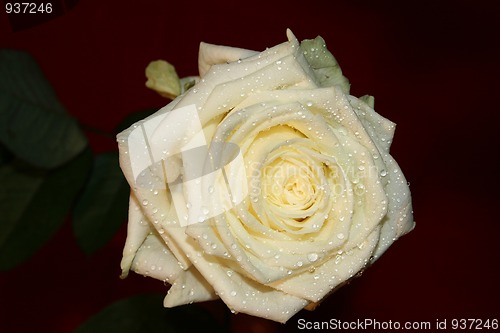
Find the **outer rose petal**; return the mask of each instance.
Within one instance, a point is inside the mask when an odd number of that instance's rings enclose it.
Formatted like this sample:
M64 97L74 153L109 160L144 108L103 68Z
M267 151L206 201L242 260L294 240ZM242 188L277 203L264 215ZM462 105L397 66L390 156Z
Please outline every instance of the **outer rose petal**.
M227 62L231 62L246 58L254 55L258 53L258 52L250 50L232 47L215 45L207 43L202 42L201 44L200 42L198 63L199 71L200 76L203 77L212 65L218 64L222 64Z
M156 232L148 235L141 247L138 250L132 264L132 268L136 273L152 277L156 279L172 283L178 278L180 274L184 272L178 263L176 258L161 239Z
M217 299L217 297L213 289L199 273L195 267L191 266L186 270L182 269L178 261L157 233L151 233L146 239L141 247L137 252L132 267L136 273L155 278L172 284L165 299L165 306L171 307L180 305Z
M185 247L191 258L196 258L199 254L203 257L193 262L202 275L206 278L208 282L216 291L218 295L231 310L265 318L284 323L296 313L305 307L309 302L305 300L282 292L266 286L244 277L232 270L225 267L213 257L207 255L203 255L192 248Z
M184 242L179 242L180 247L205 279L211 285L218 295L232 310L270 319L280 322L285 322L309 303L308 301L279 291L246 278L224 266L220 260L203 252L197 243L192 238L186 238L185 228L173 227L169 230L173 239L186 239ZM189 288L193 288L195 294L199 297L209 294L208 290L203 291L202 287L206 286L202 279L196 276L187 276L180 278L178 285L185 285L188 290L188 295L178 289L177 285L172 292L176 294L171 298L169 294L165 300L167 306L173 306L178 303L177 297L189 301ZM195 286L188 285L187 281L196 282ZM267 306L262 307L263 303Z
M365 241L358 246L346 252L340 253L326 261L320 263L312 269L304 271L303 273L281 281L271 284L272 287L287 293L293 295L315 302L319 302L336 288L340 286L366 267L375 248L379 240L380 228L376 228L368 237Z
M195 267L191 266L187 271L183 271L173 283L168 292L164 300L164 307L173 307L181 305L218 299L217 295L212 287L204 278Z
M374 253L375 259L379 258L388 248L393 242L403 235L411 231L415 226L413 219L413 215L410 191L406 180L401 170L396 162L388 153L383 156L387 169L385 178L389 178L387 182L386 189L388 196L388 211L382 222L382 229L379 243Z
M121 277L123 278L127 277L134 258L137 251L143 243L147 236L151 231L149 224L141 211L135 196L132 192L129 201L129 210L127 234L127 239L123 251L123 255L121 265L122 272Z

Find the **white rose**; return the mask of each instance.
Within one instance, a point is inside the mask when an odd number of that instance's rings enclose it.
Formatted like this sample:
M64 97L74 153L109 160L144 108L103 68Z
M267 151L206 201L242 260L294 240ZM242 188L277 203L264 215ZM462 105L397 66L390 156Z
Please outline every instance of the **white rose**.
M131 188L128 234L122 262L123 277L131 270L172 284L163 304L168 307L220 298L234 311L284 322L305 307L312 308L326 296L373 262L398 238L413 228L411 201L408 185L399 167L388 153L395 125L375 112L370 97L359 99L348 94L349 85L320 37L299 43L289 30L288 41L260 52L201 43L199 58L200 78L196 84L155 114L118 135L121 166ZM208 155L205 144L214 149Z

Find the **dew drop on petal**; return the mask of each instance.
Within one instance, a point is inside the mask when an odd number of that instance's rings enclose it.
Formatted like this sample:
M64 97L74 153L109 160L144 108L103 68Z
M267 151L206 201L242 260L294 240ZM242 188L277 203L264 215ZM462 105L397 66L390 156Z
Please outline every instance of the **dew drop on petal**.
M318 260L318 256L319 257L317 253L313 252L307 255L307 257L310 262L314 262Z

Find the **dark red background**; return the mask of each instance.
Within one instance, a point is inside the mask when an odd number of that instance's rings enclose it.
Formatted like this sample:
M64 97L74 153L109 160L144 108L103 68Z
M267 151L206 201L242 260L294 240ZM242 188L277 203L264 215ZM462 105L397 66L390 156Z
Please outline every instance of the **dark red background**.
M500 318L498 302L500 295L498 265L500 258L498 204L499 167L498 154L500 30L500 8L497 1L298 1L276 2L266 1L230 2L82 0L60 17L35 27L14 32L3 10L0 14L0 46L29 51L38 62L69 112L85 124L110 132L127 114L149 107L162 107L167 101L145 88L144 70L149 61L162 58L174 63L180 76L197 74L197 45L202 41L261 50L286 40L285 29L290 27L299 39L323 37L351 82L353 95L373 94L376 98L376 110L398 124L392 152L411 184L417 228L393 245L387 253L361 277L331 296L314 312L302 311L284 325L240 314L232 317L232 324L237 332L277 331L286 332L297 330L297 320L362 319L368 318L397 321L432 321L448 318ZM165 293L167 289L161 282L133 274L126 280L119 280L119 264L126 233L124 227L107 246L88 258L77 248L69 219L63 227L32 259L11 271L0 273L0 332L69 332L111 302L138 293L153 291ZM117 150L114 140L87 133L94 152ZM203 305L218 314L224 306L219 301Z

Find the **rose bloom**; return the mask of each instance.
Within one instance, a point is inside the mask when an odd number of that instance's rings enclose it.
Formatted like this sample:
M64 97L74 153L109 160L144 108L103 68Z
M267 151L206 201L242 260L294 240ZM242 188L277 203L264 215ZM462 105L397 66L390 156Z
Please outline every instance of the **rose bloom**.
M355 276L381 256L394 241L414 227L409 188L400 168L388 152L396 125L373 111L373 98L366 96L359 98L349 95L349 84L321 37L299 43L291 32L287 31L288 41L261 52L201 43L199 55L199 76L196 83L155 114L135 124L118 135L121 167L131 187L128 233L121 265L124 278L130 270L172 284L163 303L167 307L221 298L232 311L285 322L303 308L311 309L329 294Z

